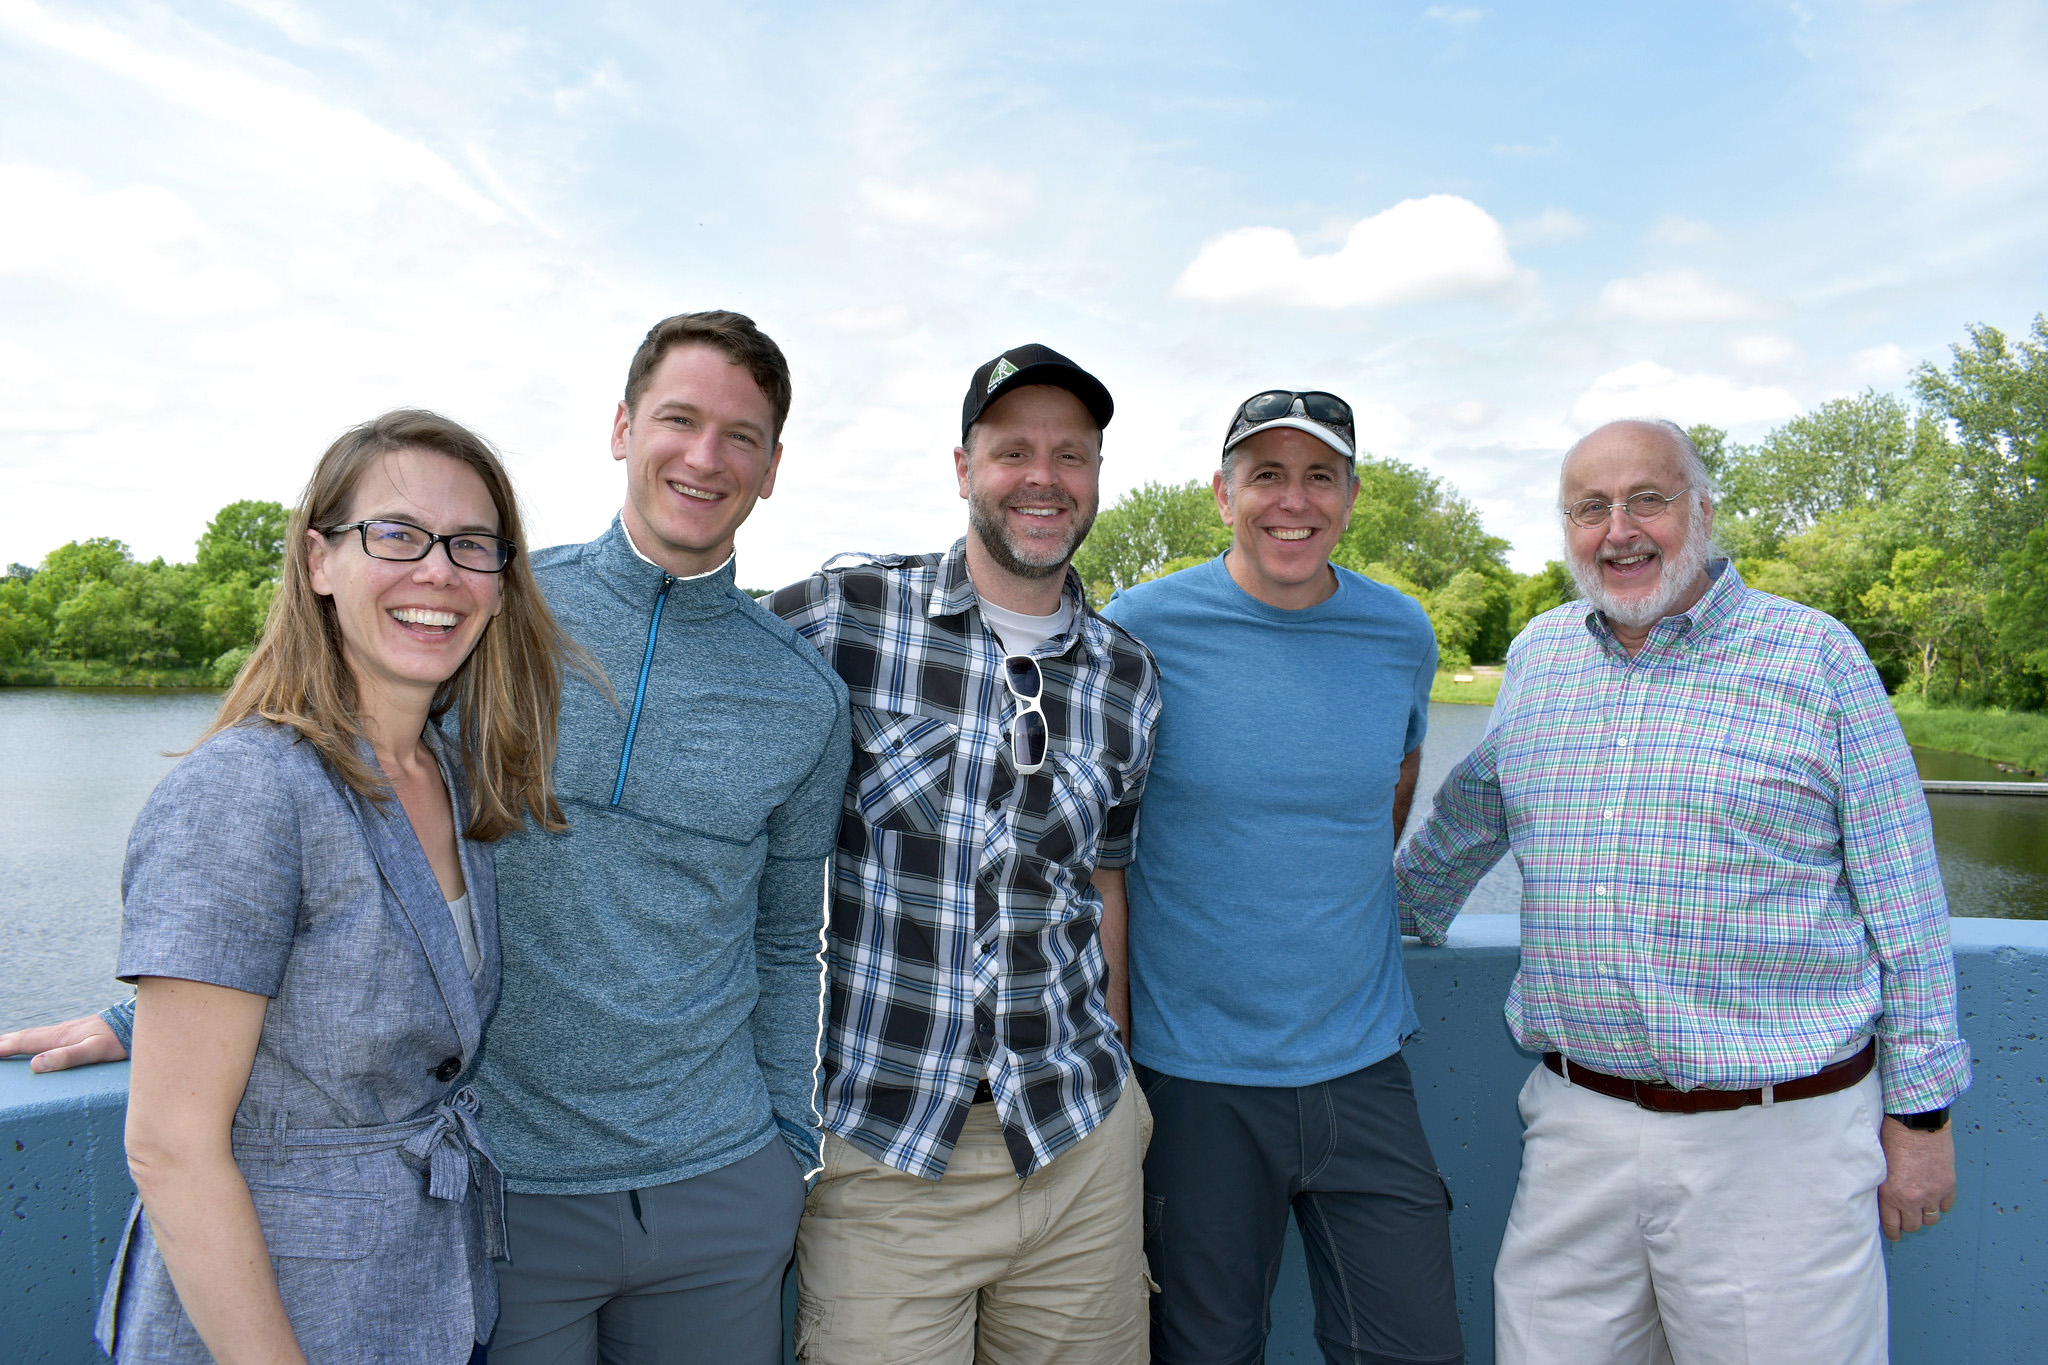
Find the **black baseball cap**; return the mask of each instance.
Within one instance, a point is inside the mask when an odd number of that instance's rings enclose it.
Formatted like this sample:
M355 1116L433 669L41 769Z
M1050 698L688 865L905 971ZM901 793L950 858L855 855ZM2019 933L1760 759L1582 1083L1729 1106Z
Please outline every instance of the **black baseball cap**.
M1106 428L1114 412L1113 400L1103 383L1062 355L1041 344L1033 343L1010 348L976 369L964 399L962 421L962 442L966 441L968 431L992 403L1011 390L1028 385L1053 385L1070 391L1083 403L1099 428Z

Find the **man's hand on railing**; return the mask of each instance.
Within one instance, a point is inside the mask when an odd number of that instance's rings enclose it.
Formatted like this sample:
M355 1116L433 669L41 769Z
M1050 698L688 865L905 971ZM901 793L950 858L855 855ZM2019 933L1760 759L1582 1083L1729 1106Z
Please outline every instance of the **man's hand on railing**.
M37 1073L58 1071L84 1065L126 1060L128 1053L106 1021L96 1014L60 1023L0 1033L0 1058L31 1054L30 1069Z

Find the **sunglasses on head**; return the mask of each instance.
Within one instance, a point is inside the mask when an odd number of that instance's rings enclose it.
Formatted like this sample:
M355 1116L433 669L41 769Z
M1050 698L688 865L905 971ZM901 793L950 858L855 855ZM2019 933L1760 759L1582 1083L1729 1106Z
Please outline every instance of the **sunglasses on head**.
M1011 754L1019 776L1028 776L1040 770L1046 758L1048 730L1040 702L1043 691L1042 676L1035 660L1027 655L1009 655L1004 660L1004 680L1016 704L1016 712L1011 729Z
M1271 390L1254 395L1241 404L1232 422L1232 435L1241 427L1267 422L1292 414L1298 404L1303 416L1341 433L1349 444L1355 445L1353 411L1345 400L1324 391L1301 391Z

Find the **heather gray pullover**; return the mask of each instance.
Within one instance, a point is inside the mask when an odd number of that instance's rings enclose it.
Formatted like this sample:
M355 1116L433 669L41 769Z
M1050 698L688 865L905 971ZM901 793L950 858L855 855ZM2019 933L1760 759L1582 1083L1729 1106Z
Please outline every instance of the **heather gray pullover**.
M703 578L675 579L637 555L618 521L594 543L541 550L533 563L555 617L602 664L618 702L572 674L565 687L555 779L571 828L561 835L522 830L497 844L496 859L504 986L473 1071L486 1137L514 1192L567 1194L645 1188L712 1171L756 1152L780 1131L807 1173L816 1167L820 1138L813 1091L818 1049L825 878L851 754L847 691L815 649L735 586L732 563Z

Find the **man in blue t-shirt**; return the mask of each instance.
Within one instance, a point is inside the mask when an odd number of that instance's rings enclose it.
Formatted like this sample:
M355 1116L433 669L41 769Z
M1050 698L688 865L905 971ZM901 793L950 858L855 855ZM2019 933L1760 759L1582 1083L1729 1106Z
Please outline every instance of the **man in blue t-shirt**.
M1234 414L1213 488L1233 545L1215 560L1118 593L1103 613L1144 642L1158 660L1164 702L1136 859L1127 876L1133 1059L1158 1123L1145 1166L1145 1250L1160 1291L1152 1301L1154 1360L1168 1365L1259 1360L1289 1208L1303 1231L1322 1346L1330 1362L1449 1362L1463 1359L1451 1270L1447 1192L1423 1133L1400 1045L1418 1025L1403 967L1390 860L1416 784L1437 651L1428 617L1412 598L1328 562L1357 497L1352 410L1330 393L1264 391Z

